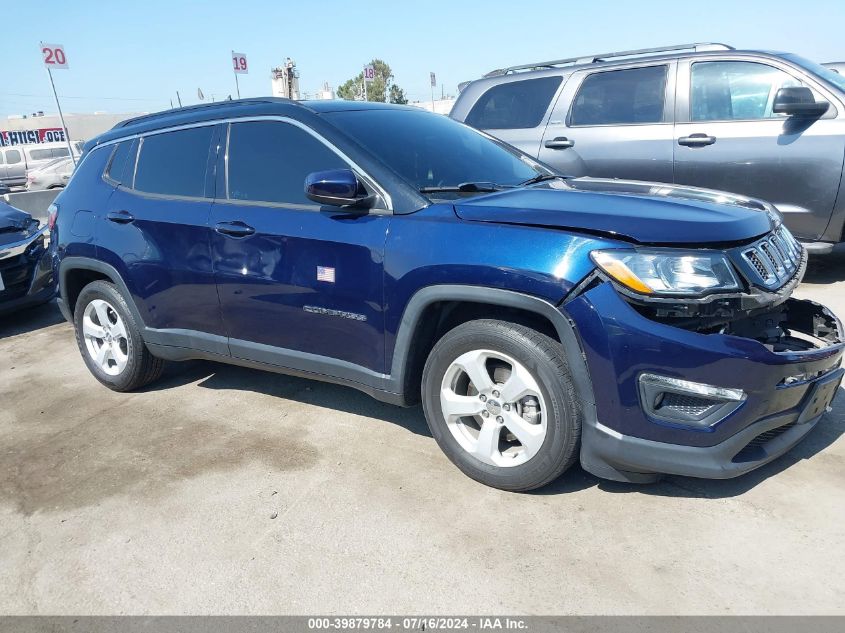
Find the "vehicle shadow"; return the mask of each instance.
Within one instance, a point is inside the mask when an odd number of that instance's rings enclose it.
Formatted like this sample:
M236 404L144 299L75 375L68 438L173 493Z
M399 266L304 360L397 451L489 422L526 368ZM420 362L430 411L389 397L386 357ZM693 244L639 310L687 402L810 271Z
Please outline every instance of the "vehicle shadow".
M39 306L22 309L0 317L0 339L24 334L64 322L64 319L54 300Z
M810 257L803 282L811 284L828 284L840 281L845 280L845 252L835 252L828 255Z
M160 391L194 383L203 388L218 390L249 391L279 398L281 404L286 400L313 405L395 424L415 434L431 438L421 407L404 408L382 403L350 387L208 361L191 361L182 363L170 363L163 378L142 391ZM654 484L630 484L610 481L597 478L576 465L554 482L528 494L549 495L568 494L595 487L605 492L617 494L633 493L677 497L718 499L740 496L770 477L774 476L803 460L812 458L835 442L845 431L845 388L840 388L830 411L808 435L804 440L783 456L752 472L734 479L714 480L669 476Z
M189 361L181 363L169 363L163 378L140 391L154 391L170 389L193 383L203 388L216 390L249 391L279 398L281 403L285 400L314 405L359 416L367 417L395 424L419 435L432 437L420 406L405 408L383 403L353 388L271 372L206 361Z

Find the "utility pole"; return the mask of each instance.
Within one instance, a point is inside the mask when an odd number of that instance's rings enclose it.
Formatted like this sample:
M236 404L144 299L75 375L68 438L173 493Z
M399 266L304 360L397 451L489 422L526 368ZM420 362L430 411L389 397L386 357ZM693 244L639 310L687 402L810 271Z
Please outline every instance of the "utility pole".
M179 108L182 108L182 104L178 89L176 92L177 96L177 100L179 105Z
M430 72L431 96L431 101L432 113L436 112L435 111L434 100L434 89L436 85L436 77L434 72Z

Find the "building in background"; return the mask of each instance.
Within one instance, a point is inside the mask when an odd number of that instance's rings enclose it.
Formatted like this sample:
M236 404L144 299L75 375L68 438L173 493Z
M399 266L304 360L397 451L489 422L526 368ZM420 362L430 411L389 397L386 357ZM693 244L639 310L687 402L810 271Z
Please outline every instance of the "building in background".
M61 123L58 115L44 115L37 112L35 116L12 115L6 118L0 118L0 144L5 145L52 142L64 140ZM65 114L65 120L71 141L86 141L110 129L119 122L145 113L108 113L98 112L87 114Z
M336 95L333 87L328 84L328 82L324 82L322 87L316 94L315 99L320 100L332 100L336 99Z
M299 74L297 70L295 61L288 57L282 65L271 70L272 75L271 84L271 93L273 97L287 98L296 100L300 99L299 80Z
M432 100L416 101L409 102L407 105L420 108L440 114L448 115L451 111L456 99L453 97L447 97L431 101Z

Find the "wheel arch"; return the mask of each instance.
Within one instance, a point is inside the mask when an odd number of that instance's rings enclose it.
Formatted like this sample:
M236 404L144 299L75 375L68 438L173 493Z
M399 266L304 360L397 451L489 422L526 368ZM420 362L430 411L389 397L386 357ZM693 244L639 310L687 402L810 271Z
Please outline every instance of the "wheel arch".
M426 287L416 292L407 304L398 327L390 368L390 378L395 390L402 394L407 405L413 403L418 395L422 367L431 349L438 339L453 327L472 318L500 318L530 326L557 339L563 347L579 398L590 408L594 405L593 391L586 362L573 324L566 315L549 302L538 297L504 289L461 285L436 285Z
M59 288L63 314L71 322L74 311L76 300L84 287L93 281L104 280L113 283L123 297L135 320L143 329L144 323L127 286L120 274L114 267L102 261L86 257L73 256L62 259L59 266Z

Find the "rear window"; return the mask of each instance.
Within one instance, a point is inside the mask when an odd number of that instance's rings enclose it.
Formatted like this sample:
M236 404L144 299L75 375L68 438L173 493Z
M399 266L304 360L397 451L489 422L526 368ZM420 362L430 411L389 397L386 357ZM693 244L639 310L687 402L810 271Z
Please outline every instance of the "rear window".
M110 179L125 186L132 187L132 177L134 172L136 153L137 155L137 139L120 142L114 150L112 157L107 169L106 174Z
M618 124L658 123L663 121L667 67L663 65L624 70L600 72L589 75L582 84L573 103L569 126L584 126Z
M155 134L144 137L141 143L134 183L134 188L139 191L158 194L197 197L205 197L209 152L213 131L212 125L170 132Z
M483 94L472 108L466 118L466 123L480 129L523 129L536 127L540 124L563 78L558 76L503 83L493 87Z

